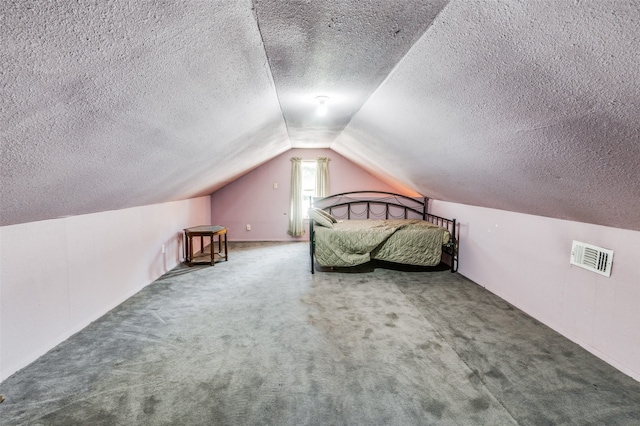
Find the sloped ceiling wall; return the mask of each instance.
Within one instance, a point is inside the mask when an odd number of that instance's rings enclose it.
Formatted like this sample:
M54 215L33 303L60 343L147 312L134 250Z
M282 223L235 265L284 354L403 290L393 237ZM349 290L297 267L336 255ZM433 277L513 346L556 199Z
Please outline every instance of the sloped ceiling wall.
M0 3L2 95L1 99L0 224L5 225L169 201L210 193L291 147L329 147L379 176L437 199L630 229L640 230L640 30L640 5L633 0L453 1L292 1L260 0L165 2L73 2L60 0L49 2L12 1ZM329 96L327 116L315 116L315 96Z
M256 0L257 17L292 146L302 148L329 147L367 100L411 47L423 34L446 4L446 0L388 2L389 0L309 1ZM317 96L328 96L327 105L331 113L321 117L316 114Z
M421 192L442 200L630 229L640 230L640 24L640 3L620 1L503 1L458 1L449 5L338 137L332 148L348 158L357 158L373 170L383 170Z
M291 148L251 2L205 1L147 2L136 1L60 1L49 2L25 1L1 2L2 60L0 64L3 85L2 108L2 225L164 202L208 194L246 171Z

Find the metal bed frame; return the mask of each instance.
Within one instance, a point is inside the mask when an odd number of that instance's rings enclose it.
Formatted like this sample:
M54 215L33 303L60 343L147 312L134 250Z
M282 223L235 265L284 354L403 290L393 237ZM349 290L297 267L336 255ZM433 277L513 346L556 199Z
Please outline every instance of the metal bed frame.
M352 191L323 197L313 197L311 206L323 209L339 219L345 219L349 220L355 215L354 219L399 219L420 218L447 229L451 235L450 241L442 247L444 253L450 257L450 272L456 272L458 268L458 251L457 226L456 219L448 219L428 213L428 198L414 198L399 194L381 191ZM314 273L315 238L313 220L309 220L310 236L311 273ZM381 210L376 211L376 207L382 207Z

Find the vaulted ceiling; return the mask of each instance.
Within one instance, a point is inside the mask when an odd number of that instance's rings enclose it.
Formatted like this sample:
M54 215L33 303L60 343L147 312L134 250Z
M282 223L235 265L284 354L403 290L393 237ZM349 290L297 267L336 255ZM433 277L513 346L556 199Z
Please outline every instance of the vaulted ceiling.
M640 3L634 0L366 0L265 0L150 2L122 1L23 1L0 2L1 102L0 225L6 225L183 199L210 193L290 148L331 148L387 182L395 182L435 199L636 230L640 228ZM316 115L317 96L328 96L326 116Z

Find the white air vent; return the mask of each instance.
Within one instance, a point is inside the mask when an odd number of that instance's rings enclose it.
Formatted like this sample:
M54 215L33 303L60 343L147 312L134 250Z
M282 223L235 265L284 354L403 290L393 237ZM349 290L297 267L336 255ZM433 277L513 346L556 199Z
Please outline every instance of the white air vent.
M573 241L570 262L572 264L605 276L610 277L613 255L613 251L577 241Z

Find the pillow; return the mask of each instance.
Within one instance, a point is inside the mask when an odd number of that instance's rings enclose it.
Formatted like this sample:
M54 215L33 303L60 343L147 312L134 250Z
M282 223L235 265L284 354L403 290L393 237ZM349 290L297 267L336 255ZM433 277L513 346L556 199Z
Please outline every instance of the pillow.
M336 218L326 211L319 208L313 208L319 213L325 217L330 221L333 223L337 223L338 222Z
M324 215L319 212L318 209L313 208L309 208L309 215L310 219L314 220L318 225L323 226L328 228L332 228L334 223L330 220Z

